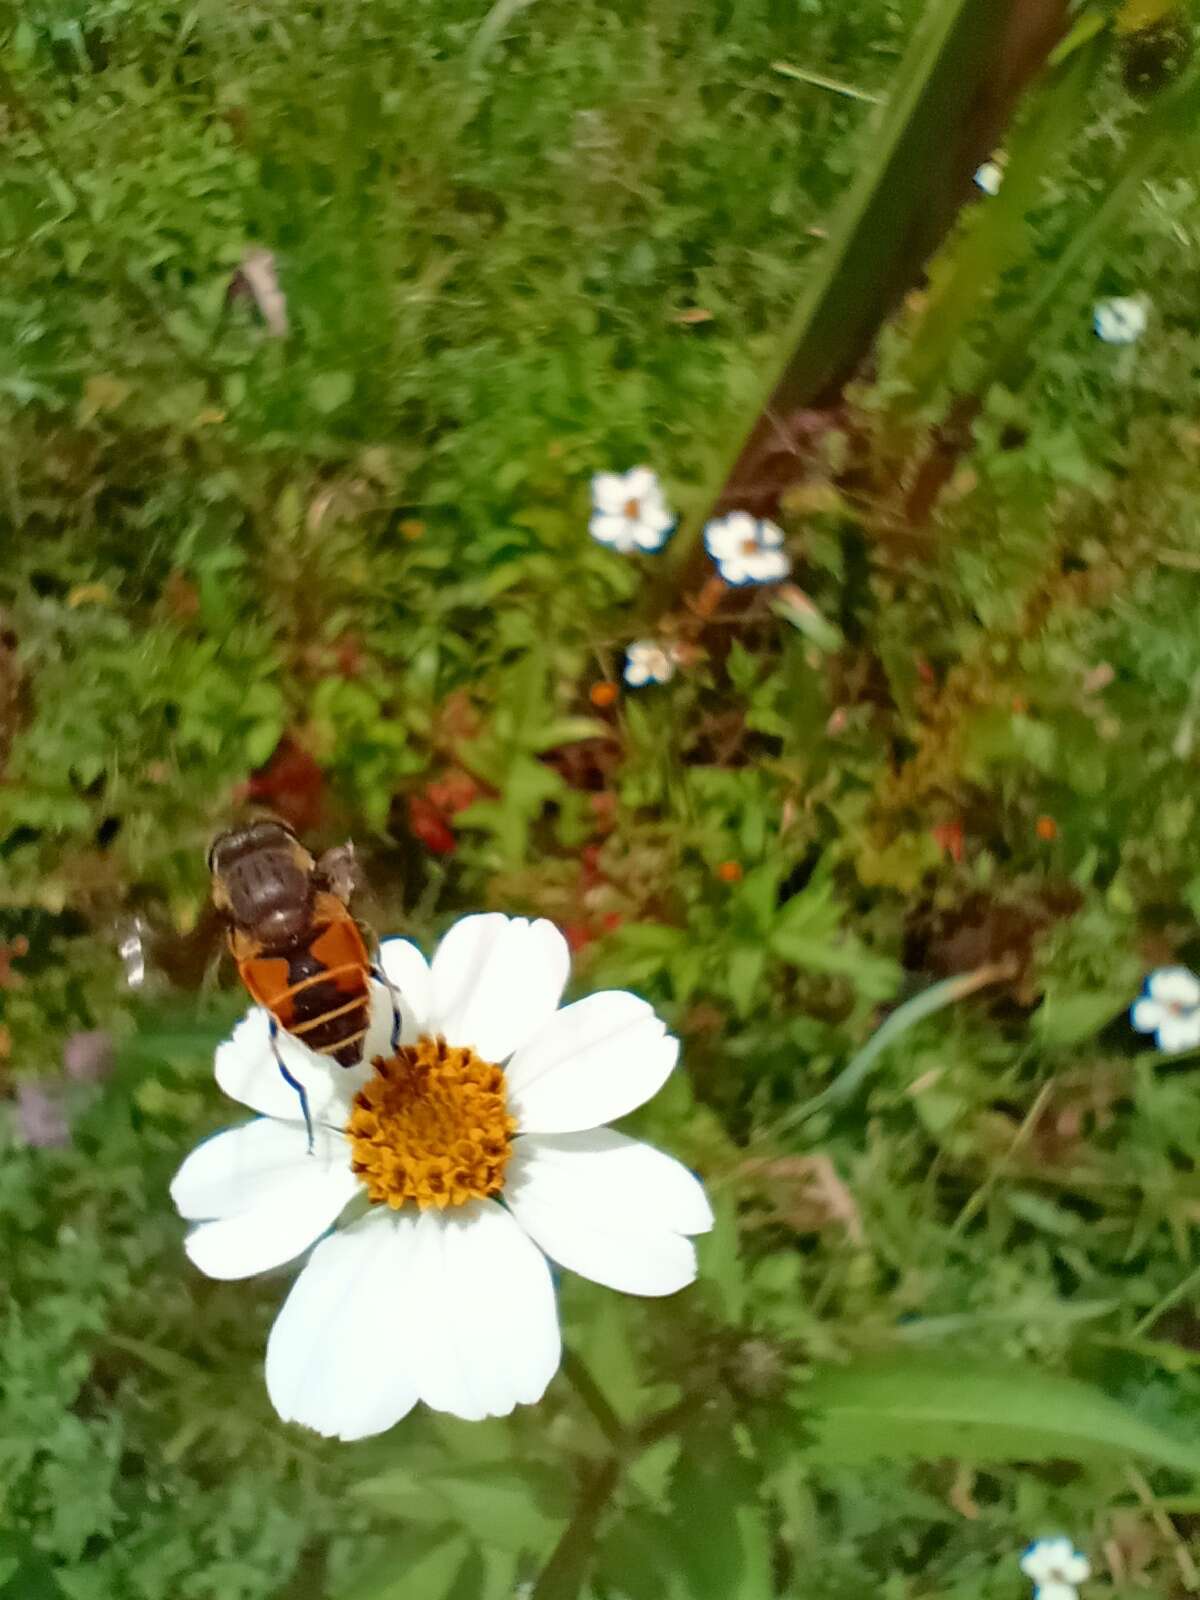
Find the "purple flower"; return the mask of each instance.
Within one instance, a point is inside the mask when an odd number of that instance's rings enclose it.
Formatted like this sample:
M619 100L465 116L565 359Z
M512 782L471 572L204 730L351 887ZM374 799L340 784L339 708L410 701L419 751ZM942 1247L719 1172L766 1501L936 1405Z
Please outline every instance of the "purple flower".
M70 1130L61 1096L38 1082L24 1081L18 1083L16 1094L16 1122L19 1136L27 1146L34 1148L53 1148L65 1146L70 1143Z
M110 1034L104 1030L78 1031L67 1038L63 1050L63 1066L67 1077L79 1083L96 1084L105 1081L112 1072L114 1056L113 1042Z

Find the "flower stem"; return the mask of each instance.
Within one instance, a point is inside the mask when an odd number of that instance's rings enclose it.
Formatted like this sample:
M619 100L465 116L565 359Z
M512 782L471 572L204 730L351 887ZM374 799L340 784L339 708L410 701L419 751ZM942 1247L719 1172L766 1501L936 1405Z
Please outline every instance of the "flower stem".
M531 1600L574 1600L586 1579L596 1534L602 1516L618 1484L623 1463L615 1453L594 1469L577 1505L575 1513L534 1585Z
M606 1398L585 1364L573 1351L563 1350L562 1371L618 1456L626 1452L629 1442L629 1434L615 1410Z
M697 1409L697 1396L688 1396L635 1425L625 1425L582 1360L573 1352L564 1348L561 1370L599 1427L612 1451L605 1459L591 1466L573 1515L534 1586L530 1600L575 1600L587 1577L598 1527L627 1467L647 1449L676 1430Z

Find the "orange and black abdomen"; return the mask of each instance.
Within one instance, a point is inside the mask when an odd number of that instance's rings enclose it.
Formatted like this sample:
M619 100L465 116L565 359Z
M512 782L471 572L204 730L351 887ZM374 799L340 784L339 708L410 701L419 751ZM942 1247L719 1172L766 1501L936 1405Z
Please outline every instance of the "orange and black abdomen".
M360 1062L370 1018L370 960L361 932L353 919L337 902L338 910L329 921L315 923L309 938L286 951L260 955L249 954L234 935L233 950L241 977L251 995L274 1014L281 1028L319 1053L328 1055L347 1068Z

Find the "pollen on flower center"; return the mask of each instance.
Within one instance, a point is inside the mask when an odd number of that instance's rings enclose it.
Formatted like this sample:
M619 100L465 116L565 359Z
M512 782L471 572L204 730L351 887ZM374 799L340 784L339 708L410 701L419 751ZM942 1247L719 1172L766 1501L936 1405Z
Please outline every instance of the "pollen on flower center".
M412 1201L422 1209L456 1206L500 1192L517 1120L508 1113L503 1070L479 1058L471 1049L449 1046L444 1039L424 1037L414 1045L401 1048L391 1058L375 1058L374 1075L356 1095L346 1129L351 1145L352 1167L366 1187L371 1202L397 1209Z
M639 498L632 497L625 502L623 510L623 515L629 520L637 520L641 514L641 508Z
M759 546L758 541L752 537L747 537L742 544L742 553L746 555L752 555L758 552Z

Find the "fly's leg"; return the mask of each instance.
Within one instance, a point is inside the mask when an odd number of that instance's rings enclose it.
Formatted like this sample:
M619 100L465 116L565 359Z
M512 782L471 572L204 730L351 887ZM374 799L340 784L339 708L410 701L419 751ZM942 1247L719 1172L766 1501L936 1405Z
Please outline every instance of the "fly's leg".
M398 1050L402 1028L402 1016L395 988L387 977L380 965L376 962L370 969L372 977L384 986L388 994L392 1012L392 1021L390 1047L393 1054Z
M269 1034L272 1051L281 1075L285 1081L298 1095L306 1127L309 1155L314 1152L314 1134L307 1093L304 1087L289 1071L282 1058L278 1043L279 1026L276 1018L272 1015L269 1022Z

